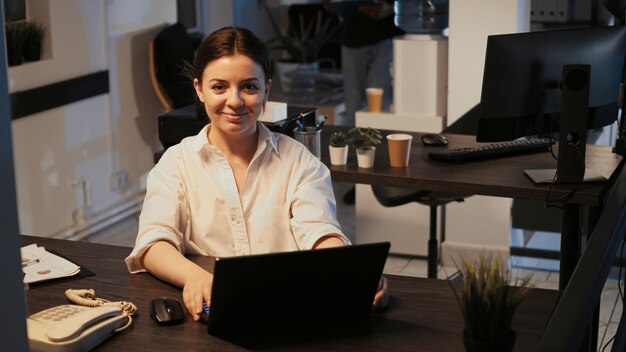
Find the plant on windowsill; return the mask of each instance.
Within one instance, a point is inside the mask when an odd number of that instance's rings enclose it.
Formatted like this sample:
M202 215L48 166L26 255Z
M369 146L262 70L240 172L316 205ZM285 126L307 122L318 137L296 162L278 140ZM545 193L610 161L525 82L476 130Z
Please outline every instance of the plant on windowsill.
M346 165L347 161L348 150L347 139L346 135L341 131L331 133L329 140L329 150L330 160L332 165Z
M44 30L45 32L45 27L34 22L27 21L25 24L27 32L27 36L24 44L23 51L23 55L24 61L30 62L31 61L36 61L40 60L41 56L41 52Z
M356 127L348 131L348 144L356 149L358 166L361 168L370 168L373 166L375 153L375 146L381 143L382 137L381 133L376 129L368 127L367 129Z
M503 266L499 257L494 260L482 253L476 263L465 257L461 259L461 263L457 266L461 274L461 280L456 283L451 282L452 288L460 307L464 321L463 339L466 351L512 351L515 343L516 334L511 327L514 313L519 304L528 296L531 290L530 281L533 275L528 275L515 283L517 287L511 287L511 275L507 268Z
M25 21L19 21L8 23L5 26L6 43L8 66L14 66L22 64L24 47L28 37L28 27Z

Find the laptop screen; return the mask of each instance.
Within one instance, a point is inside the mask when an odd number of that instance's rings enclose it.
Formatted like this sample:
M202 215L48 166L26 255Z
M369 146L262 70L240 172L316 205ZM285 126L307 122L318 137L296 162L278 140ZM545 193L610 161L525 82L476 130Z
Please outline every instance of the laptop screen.
M271 324L291 324L308 323L322 320L357 317L369 314L390 246L388 242L332 248L224 258L216 259L210 313L208 319L208 329L209 333Z

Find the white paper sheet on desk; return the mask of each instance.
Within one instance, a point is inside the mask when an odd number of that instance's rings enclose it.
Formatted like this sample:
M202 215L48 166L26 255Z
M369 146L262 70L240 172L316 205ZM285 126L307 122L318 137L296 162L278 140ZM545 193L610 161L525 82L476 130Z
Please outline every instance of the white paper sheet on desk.
M38 247L35 243L21 248L22 269L25 275L23 282L27 284L76 275L80 272L80 267L69 261L61 257L46 251L44 247Z

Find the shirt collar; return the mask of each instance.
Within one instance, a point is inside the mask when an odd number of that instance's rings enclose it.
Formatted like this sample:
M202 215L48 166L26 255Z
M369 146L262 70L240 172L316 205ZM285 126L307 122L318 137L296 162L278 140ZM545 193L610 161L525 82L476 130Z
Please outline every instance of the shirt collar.
M210 123L206 125L202 128L202 129L195 137L193 145L193 148L195 152L200 152L203 148L206 145L210 145L208 139L208 133L207 133L210 128Z
M270 131L263 123L257 122L258 136L258 140L257 149L264 147L263 143L266 142L271 147L274 152L278 155L278 149L277 144L278 136ZM194 152L200 152L206 144L210 146L208 139L208 132L211 128L211 124L209 122L196 136L194 142Z
M267 143L278 156L278 149L277 145L278 135L270 131L263 123L257 122L257 126L259 133L258 144L258 148L264 146L261 144L267 140Z

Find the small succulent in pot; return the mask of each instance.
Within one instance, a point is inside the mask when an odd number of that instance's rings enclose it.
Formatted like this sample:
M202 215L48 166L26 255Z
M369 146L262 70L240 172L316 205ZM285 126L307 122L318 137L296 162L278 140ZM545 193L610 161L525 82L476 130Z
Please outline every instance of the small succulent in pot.
M342 147L346 146L348 142L347 137L342 131L336 131L338 132L333 132L330 136L329 141L330 145L334 147Z
M381 133L376 129L368 127L367 129L356 127L349 130L348 135L349 140L349 144L356 149L367 149L381 143L382 137Z

